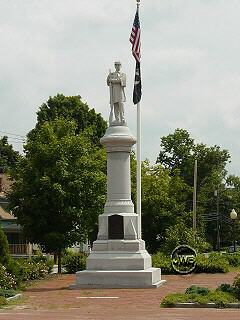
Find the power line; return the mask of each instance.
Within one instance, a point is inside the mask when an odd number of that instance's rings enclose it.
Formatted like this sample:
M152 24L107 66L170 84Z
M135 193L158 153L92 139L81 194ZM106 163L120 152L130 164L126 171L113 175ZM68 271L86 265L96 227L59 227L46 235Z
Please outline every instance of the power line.
M232 223L231 219L229 217L222 215L221 219L230 224Z
M25 142L26 141L21 141L17 140L13 141L15 140L10 140L7 142L11 143L20 144L24 144Z
M25 143L26 140L22 138L14 137L10 137L7 141L9 142L7 143L13 143L11 142L18 143ZM4 137L0 135L0 139Z
M10 137L6 140L8 141L13 140L21 141L25 141L25 139L24 138L16 137ZM4 136L0 135L1 140Z
M0 130L0 132L8 135L16 136L24 138L27 136L25 136L13 133L11 133L3 131Z

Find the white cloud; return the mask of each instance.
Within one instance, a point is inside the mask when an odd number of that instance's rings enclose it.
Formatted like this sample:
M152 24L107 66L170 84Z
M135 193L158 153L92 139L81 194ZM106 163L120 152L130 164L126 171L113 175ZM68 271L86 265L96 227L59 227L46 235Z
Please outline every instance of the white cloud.
M159 151L160 137L171 132L177 127L187 128L196 140L209 144L217 144L224 148L229 149L232 155L231 172L238 174L239 149L240 71L239 55L240 51L240 0L163 0L159 0L142 1L140 14L142 27L142 55L143 95L142 106L143 128L143 156L155 160ZM128 40L135 12L135 2L127 0L118 1L108 0L50 0L1 0L0 5L0 68L1 72L0 81L1 92L0 97L0 130L25 134L35 125L37 108L51 95L61 92L67 95L80 94L84 99L107 119L108 115L108 89L105 83L107 74L115 59L121 59L128 78L126 113L129 125L135 133L136 127L136 111L131 104L134 63Z

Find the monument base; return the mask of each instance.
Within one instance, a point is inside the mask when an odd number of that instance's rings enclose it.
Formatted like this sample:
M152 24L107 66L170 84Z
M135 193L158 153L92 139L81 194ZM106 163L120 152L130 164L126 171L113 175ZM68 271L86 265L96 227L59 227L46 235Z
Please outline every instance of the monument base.
M151 257L145 249L145 242L142 240L136 239L138 240L96 240L93 245L93 250L87 259L87 270L76 272L76 283L70 287L70 289L87 288L156 288L163 284L165 281L161 279L161 268L152 268Z
M99 271L124 270L144 270L152 267L151 257L145 249L145 241L136 239L138 240L96 240L93 245L93 249L88 258L87 259L87 270L92 271L96 270Z
M76 273L76 283L70 286L70 289L91 288L146 288L157 288L161 285L167 281L161 279L161 270L157 268L149 268L145 270L114 270L102 271L90 270L80 271Z

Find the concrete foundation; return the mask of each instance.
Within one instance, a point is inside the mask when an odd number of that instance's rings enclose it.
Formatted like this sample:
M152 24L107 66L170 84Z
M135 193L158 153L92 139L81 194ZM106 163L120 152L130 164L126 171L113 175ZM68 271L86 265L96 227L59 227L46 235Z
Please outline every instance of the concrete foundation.
M145 270L126 270L98 271L92 271L88 270L77 272L77 283L71 286L71 289L86 288L157 288L163 284L166 280L161 280L161 274L160 269L156 268L150 268Z

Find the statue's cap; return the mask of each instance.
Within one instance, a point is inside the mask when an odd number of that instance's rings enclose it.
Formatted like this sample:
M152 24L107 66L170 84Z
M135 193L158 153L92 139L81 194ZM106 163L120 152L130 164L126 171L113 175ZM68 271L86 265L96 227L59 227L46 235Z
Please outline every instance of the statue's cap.
M117 61L113 64L117 65L121 65L121 62L119 61Z

